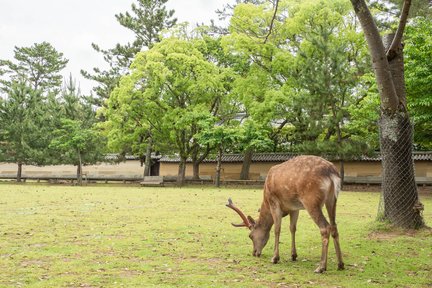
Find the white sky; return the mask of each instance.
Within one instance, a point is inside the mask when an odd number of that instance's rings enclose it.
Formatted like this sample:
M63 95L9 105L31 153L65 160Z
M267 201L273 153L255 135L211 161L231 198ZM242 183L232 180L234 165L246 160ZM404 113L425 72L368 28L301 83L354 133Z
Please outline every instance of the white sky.
M135 0L11 0L0 0L0 59L7 59L12 60L14 47L30 47L35 43L48 42L52 44L56 50L63 53L65 58L69 59L68 65L61 74L68 76L70 72L80 85L82 93L88 93L95 84L83 78L79 71L83 69L89 71L94 67L106 68L101 54L93 50L90 43L96 43L102 48L111 48L117 43L127 43L134 39L133 34L117 22L114 15L122 12L131 11L130 6ZM211 19L218 19L215 10L222 7L225 3L232 3L232 0L169 0L167 4L168 9L174 9L178 22L203 23L209 23Z

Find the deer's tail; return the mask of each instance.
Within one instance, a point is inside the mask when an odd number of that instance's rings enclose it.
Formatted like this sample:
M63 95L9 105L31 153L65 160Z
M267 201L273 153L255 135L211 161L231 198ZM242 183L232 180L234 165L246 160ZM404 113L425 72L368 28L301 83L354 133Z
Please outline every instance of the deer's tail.
M333 192L336 199L337 199L341 188L341 178L336 174L331 174L330 177L332 184Z

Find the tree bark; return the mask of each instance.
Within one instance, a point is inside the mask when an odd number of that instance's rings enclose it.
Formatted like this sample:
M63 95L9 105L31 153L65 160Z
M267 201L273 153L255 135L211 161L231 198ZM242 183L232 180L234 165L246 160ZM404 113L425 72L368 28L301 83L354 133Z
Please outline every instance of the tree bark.
M215 185L216 187L220 187L221 181L221 170L222 158L223 152L222 145L220 145L218 149L217 161L216 170L216 174Z
M421 211L417 208L422 206L419 201L412 156L412 147L413 131L408 112L406 109L406 91L404 73L403 44L394 46L394 34L384 36L384 44L386 48L392 45L394 50L392 56L388 58L392 78L400 104L395 113L389 113L382 109L379 126L380 128L380 142L382 161L382 173L383 179L382 188L383 192L384 218L392 223L405 228L419 228L425 224L421 215Z
M240 180L249 180L249 175L250 167L252 160L253 153L252 149L247 149L249 150L246 150L244 155L241 173L240 174Z
M399 103L395 88L393 83L387 58L383 43L377 27L369 10L364 0L351 0L355 12L363 29L368 45L369 51L372 59L372 63L380 96L382 110L396 111Z
M144 171L144 177L146 176L150 176L151 172L151 166L152 162L151 158L152 150L152 138L153 137L149 136L147 145L145 158Z
M183 186L185 181L186 167L186 158L181 158L180 160L178 172L177 181L177 185L182 186Z
M18 162L17 178L17 182L22 182L22 166L23 166L22 162Z

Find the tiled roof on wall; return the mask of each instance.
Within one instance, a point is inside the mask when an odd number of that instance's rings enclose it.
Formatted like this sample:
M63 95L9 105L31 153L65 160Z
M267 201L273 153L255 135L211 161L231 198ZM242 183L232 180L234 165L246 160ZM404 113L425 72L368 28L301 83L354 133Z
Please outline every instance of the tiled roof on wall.
M252 158L252 162L283 162L288 160L298 155L293 153L254 153ZM227 163L235 163L243 161L243 154L225 154L222 158L222 162ZM416 161L432 161L432 152L413 152L413 159ZM176 156L162 156L159 162L166 163L178 163L180 160L180 158ZM358 161L381 161L381 157L378 153L376 156L363 156L356 160ZM203 161L205 163L212 163L216 162L216 158L209 158ZM331 160L332 156L328 157L323 157ZM191 163L191 158L186 161Z

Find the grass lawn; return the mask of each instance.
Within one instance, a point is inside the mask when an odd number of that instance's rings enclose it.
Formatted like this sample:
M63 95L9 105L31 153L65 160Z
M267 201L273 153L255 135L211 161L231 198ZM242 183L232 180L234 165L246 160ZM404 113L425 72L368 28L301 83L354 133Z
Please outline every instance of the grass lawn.
M0 287L432 287L432 230L412 231L387 231L374 222L379 199L379 193L355 192L341 192L338 204L338 224L341 244L346 270L338 271L332 241L329 248L328 271L321 275L312 273L319 261L321 252L321 241L318 229L304 211L300 213L297 234L298 261L291 263L290 258L288 219L284 219L281 237L281 262L275 265L270 263L273 250L273 233L260 259L251 256L252 246L247 229L231 227L230 222L239 222L239 217L231 210L224 206L228 197L232 197L234 202L247 213L255 217L262 198L261 189L242 189L199 187L165 188L104 186L86 187L0 184ZM424 214L427 224L432 225L432 195L422 195L421 199L425 206Z

